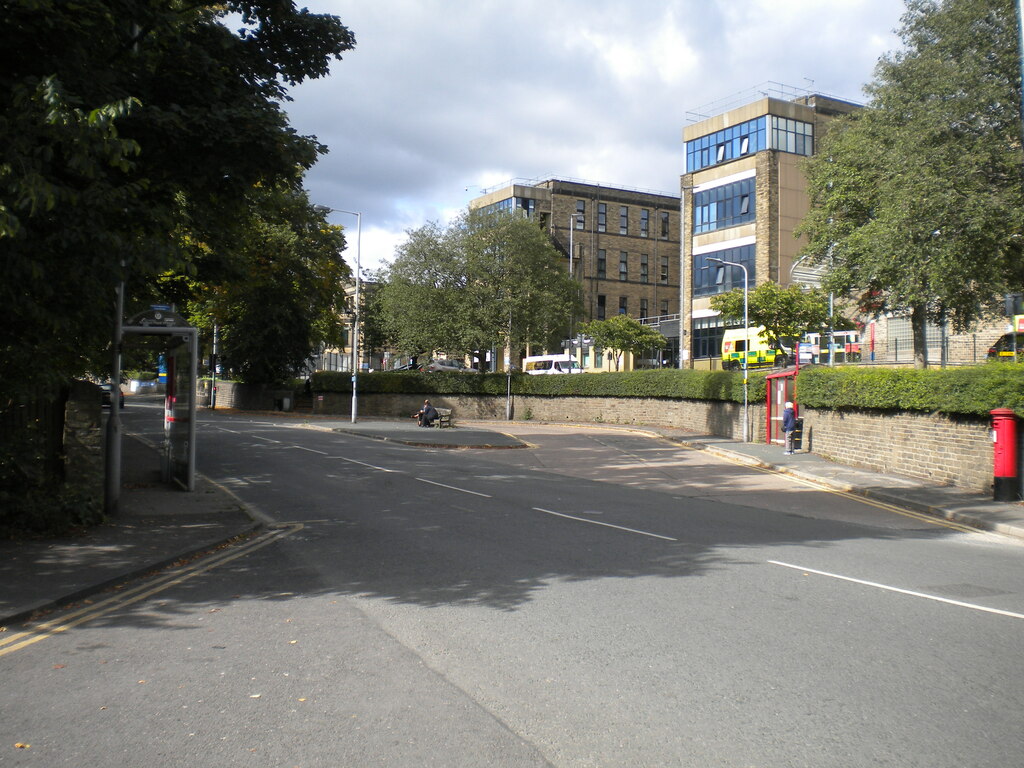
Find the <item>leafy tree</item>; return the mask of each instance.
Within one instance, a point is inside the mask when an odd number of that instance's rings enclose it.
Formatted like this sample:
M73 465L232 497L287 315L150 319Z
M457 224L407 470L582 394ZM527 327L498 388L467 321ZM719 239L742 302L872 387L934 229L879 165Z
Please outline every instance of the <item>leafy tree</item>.
M343 281L351 272L338 255L346 247L342 228L326 223L323 213L310 203L305 193L283 185L277 188L256 187L250 194L250 215L241 238L231 249L232 268L219 282L189 283L188 302L190 320L209 337L214 323L220 328L220 359L230 374L245 382L278 383L301 373L310 358L324 346L339 346L343 329L341 317L345 297Z
M775 282L767 281L748 293L747 300L747 314L751 327L765 326L762 335L766 342L775 349L782 349L784 340L799 340L806 332L822 330L830 321L828 296L820 289L803 290L798 286L783 288ZM741 288L711 297L711 307L722 313L723 318L742 322L744 315L744 296ZM841 327L849 323L838 314L832 321Z
M926 322L951 322L958 331L968 327L993 308L1000 294L1024 286L1024 203L1021 186L1021 92L1016 19L1013 0L908 0L900 31L905 49L881 58L868 91L871 106L833 124L807 165L813 207L800 230L809 238L805 250L830 266L825 288L857 296L862 311L870 313L910 313L917 367L927 367Z
M625 314L618 314L606 320L599 320L583 323L580 329L581 333L592 338L594 345L611 352L614 358L616 372L620 367L620 360L624 353L630 353L634 358L649 350L665 348L669 343L661 333Z
M326 74L330 61L355 45L351 33L333 16L311 14L286 0L230 0L226 3L189 5L172 0L81 0L6 0L0 34L0 216L4 276L0 296L0 405L103 366L113 320L115 287L127 279L129 297L147 296L161 271L183 267L194 276L217 269L249 220L247 195L257 183L300 185L302 173L324 149L312 138L296 135L281 108L288 85Z
M380 307L389 335L400 350L412 354L439 350L453 355L472 354L479 356L493 345L505 344L517 354L526 344L547 347L564 331L573 312L580 312L575 284L569 279L550 240L533 220L511 214L468 211L444 228L434 222L408 233L409 239L398 248L396 259L389 268L386 282L381 286Z

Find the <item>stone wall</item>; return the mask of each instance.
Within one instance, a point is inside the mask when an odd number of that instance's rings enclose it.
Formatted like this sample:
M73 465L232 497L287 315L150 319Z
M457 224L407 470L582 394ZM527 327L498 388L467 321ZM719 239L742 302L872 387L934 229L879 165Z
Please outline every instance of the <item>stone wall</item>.
M805 408L801 414L804 419L804 446L815 453L841 463L872 469L885 473L901 474L943 484L949 484L987 492L992 489L993 453L988 419L949 416L911 412L834 411Z
M101 428L101 401L98 387L90 382L73 381L65 405L63 433L64 479L68 486L81 491L101 505L104 497L104 465L103 432ZM117 407L116 393L113 398L112 407Z
M260 410L291 410L295 402L295 393L290 390L277 389L263 385L257 385L218 380L216 406L219 409ZM198 396L200 404L209 404L209 387L207 382L204 390L199 391ZM285 399L290 402L290 406L286 407Z

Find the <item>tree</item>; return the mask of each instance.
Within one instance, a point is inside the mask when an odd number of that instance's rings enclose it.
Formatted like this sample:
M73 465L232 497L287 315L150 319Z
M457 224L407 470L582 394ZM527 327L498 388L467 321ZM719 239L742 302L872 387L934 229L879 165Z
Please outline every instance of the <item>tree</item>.
M189 282L187 301L189 319L209 337L215 323L220 331L220 360L230 374L244 381L259 383L278 383L301 374L310 358L326 346L339 346L343 330L341 317L345 296L343 281L351 272L339 256L346 244L342 228L327 223L322 212L310 203L305 193L283 185L277 188L256 187L250 194L250 215L240 240L231 248L231 269L219 282Z
M170 0L83 0L7 0L0 35L0 224L4 274L0 299L0 405L104 366L113 321L115 286L126 279L129 298L151 293L157 276L170 267L192 273L217 270L247 221L247 197L256 184L300 186L302 174L324 149L313 138L296 135L280 106L288 85L326 74L331 60L355 45L352 35L334 16L314 15L279 0L232 0L218 5L189 5Z
M668 342L661 333L625 314L618 314L606 320L599 320L583 323L580 328L581 333L592 338L595 347L599 347L611 352L614 358L616 372L620 367L620 360L624 353L630 353L634 358L649 350L666 348Z
M1016 19L1013 0L909 0L900 31L905 49L882 58L868 91L871 106L834 122L807 164L812 209L799 230L809 238L804 250L829 266L825 288L855 295L862 311L876 315L888 312L911 314L916 366L927 367L926 322L950 322L961 331L994 309L1001 294L1024 286L1024 201L1021 189L1021 94Z
M434 222L408 233L409 239L400 246L381 289L380 308L390 336L401 351L413 354L438 350L451 354L483 355L482 351L503 343L516 353L528 344L548 347L567 327L570 316L580 311L577 287L566 273L551 241L533 220L513 214L468 211L444 228Z
M763 326L765 330L762 335L766 342L775 349L782 349L786 340L799 340L806 332L822 330L830 321L828 296L820 289L814 288L807 290L795 285L784 289L776 283L769 281L748 292L747 301L747 313L751 327ZM721 313L724 319L742 322L744 315L744 296L742 288L711 297L711 307ZM838 315L831 321L842 326L848 321Z

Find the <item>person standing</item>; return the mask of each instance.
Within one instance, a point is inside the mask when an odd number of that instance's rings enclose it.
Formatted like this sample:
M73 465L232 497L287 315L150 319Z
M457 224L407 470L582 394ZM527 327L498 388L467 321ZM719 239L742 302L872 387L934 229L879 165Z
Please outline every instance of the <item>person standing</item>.
M796 427L796 420L793 402L786 401L782 417L782 428L785 438L785 455L794 455L793 445L794 447L794 434Z

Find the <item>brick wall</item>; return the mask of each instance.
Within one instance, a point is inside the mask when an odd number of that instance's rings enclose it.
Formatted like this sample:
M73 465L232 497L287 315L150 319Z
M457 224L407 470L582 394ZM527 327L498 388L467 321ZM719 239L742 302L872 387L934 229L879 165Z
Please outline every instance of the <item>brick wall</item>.
M802 411L805 427L805 446L815 453L841 463L919 478L941 484L950 484L987 492L992 489L993 453L988 420L908 412L892 413L883 412L818 410L807 408Z

